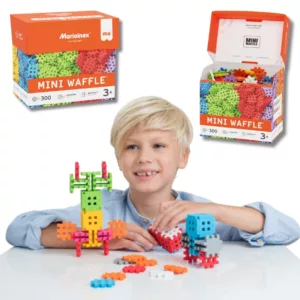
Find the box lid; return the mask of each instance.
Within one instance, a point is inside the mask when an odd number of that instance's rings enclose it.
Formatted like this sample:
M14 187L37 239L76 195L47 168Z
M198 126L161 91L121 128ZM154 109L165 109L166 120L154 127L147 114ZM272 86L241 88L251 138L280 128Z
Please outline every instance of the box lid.
M34 54L52 52L83 50L106 49L118 49L120 45L119 30L119 19L97 11L78 11L76 12L61 12L45 13L23 14L11 14L11 32L13 45L27 54Z
M108 18L106 17L114 18L111 16L98 11L70 11L68 12L57 12L39 13L35 13L15 14L11 14L11 16L15 17L26 23L51 22L59 21L80 20L95 19L104 18Z
M237 11L213 11L211 15L211 19L208 46L208 51L214 62L232 62L237 63L248 62L266 65L286 65L288 42L288 37L290 25L290 19L284 14L261 12Z

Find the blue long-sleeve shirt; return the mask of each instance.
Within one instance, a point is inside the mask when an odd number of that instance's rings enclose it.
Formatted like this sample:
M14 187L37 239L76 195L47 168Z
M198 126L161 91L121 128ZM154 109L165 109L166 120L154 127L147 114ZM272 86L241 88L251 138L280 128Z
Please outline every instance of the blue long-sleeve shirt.
M222 223L216 221L216 233L220 235L221 240L226 241L237 241L242 240L246 241L253 246L262 246L266 244L278 244L285 245L295 242L300 236L300 229L298 224L290 217L273 208L272 206L262 202L255 202L245 206L256 209L265 215L265 222L263 230L256 234L252 234ZM6 239L8 243L14 246L27 248L36 250L45 248L40 243L41 230L50 224L55 222L70 221L80 226L81 208L79 204L68 208L26 212L16 217L7 228ZM129 196L128 189L124 191L116 190L109 192L104 189L102 193L103 228L108 228L108 222L114 219L120 219L129 223L134 223L146 229L154 221L140 215L135 208ZM177 200L184 200L198 202L212 202L204 198L189 193L172 191ZM184 223L178 226L184 227Z

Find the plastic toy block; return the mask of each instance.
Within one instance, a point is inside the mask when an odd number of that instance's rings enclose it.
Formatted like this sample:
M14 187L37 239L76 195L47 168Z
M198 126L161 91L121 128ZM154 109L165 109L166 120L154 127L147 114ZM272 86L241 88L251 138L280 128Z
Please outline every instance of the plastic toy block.
M218 234L214 235L205 237L205 240L197 240L195 241L196 247L195 247L199 252L200 254L200 251L205 252L206 256L206 257L211 256L219 255L221 250L222 241L220 239L220 235Z
M108 255L109 253L109 251L108 240L107 240L103 241L103 243L104 255Z
M229 72L220 71L216 71L218 72L213 72L214 77L224 77L230 74L227 73Z
M80 242L76 242L76 256L79 257L81 256L81 243Z
M86 231L75 231L74 233L73 231L71 236L73 241L83 243L88 242L89 238L89 233Z
M99 248L104 244L101 242L89 242L87 243L83 243L82 246L86 248Z
M93 211L102 210L102 194L100 190L90 191L86 191L82 190L81 193L81 209L85 211Z
M207 114L218 116L232 116L239 117L240 113L237 108L240 99L238 92L234 88L236 84L220 83L213 83L212 87L210 88L209 92L206 96L207 104L208 105Z
M234 76L237 77L242 77L246 78L249 74L248 75L247 71L240 69L235 69L233 73ZM252 74L254 74L253 72Z
M112 232L113 236L113 238L121 238L125 235L127 230L127 226L126 222L124 222L120 220L114 220L110 222L107 223L109 224L109 228Z
M73 192L75 188L81 189L90 190L91 188L90 182L86 179L82 179L76 180L74 179L74 175L72 174L70 174L70 193L74 193Z
M106 73L115 72L116 70L116 56L112 54L109 58L106 64L106 67L104 72Z
M187 233L183 233L181 239L181 245L183 248L188 247L189 247L189 237Z
M90 282L91 287L96 288L110 288L114 286L115 286L115 281L111 279L95 279Z
M76 231L76 224L73 223L69 221L68 223L64 221L62 223L58 223L57 226L57 238L63 240L71 240L72 238L72 233Z
M206 214L191 214L187 216L186 221L186 231L189 237L195 239L202 239L206 237L207 235L211 235L215 234L215 219L212 215Z
M173 253L177 251L181 248L181 241L182 229L178 227L178 226L169 231L165 231L159 232L155 230L155 232L152 228L152 223L148 228L149 233L154 236L154 237L157 241L159 245L169 252Z
M89 231L92 230L98 230L102 229L103 216L101 215L103 214L101 210L97 210L99 211L82 211L81 214L81 223L82 229Z
M232 75L228 75L224 77L224 81L227 82L237 82L236 77Z
M173 280L174 278L174 273L170 271L165 271L151 270L153 271L149 271L149 275L150 279L167 280Z
M254 78L256 77L253 77L249 75L250 76L247 76L243 82L246 83L253 83L257 84L259 82Z
M136 254L134 255L127 255L122 257L122 260L125 261L133 263L142 262L140 261L145 261L148 259L145 256Z
M157 260L151 259L149 260L140 261L136 262L137 267L138 266L144 266L146 267L153 266L157 265Z
M98 230L97 235L97 237L98 241L102 241L111 240L112 238L112 231L107 229L100 229L102 230Z
M103 161L102 164L102 178L106 179L107 177L107 166L106 162Z
M202 251L201 250L199 259L201 260L200 267L211 268L215 268L213 267L217 264L219 264L218 257L218 255L213 256L209 256L207 257L205 252Z
M98 236L97 238L98 231L96 230L88 230L89 239L88 242L83 243L83 246L87 248L96 247L101 247L102 245L102 241L98 241Z
M272 120L273 118L273 107L271 106L267 106L263 113L262 120Z
M264 87L262 88L264 92L267 97L272 97L272 88Z
M200 85L200 97L204 97L208 94L210 89L212 85L212 83L210 82L201 82Z
M75 164L75 179L78 180L80 179L80 169L79 164L77 161Z
M267 73L266 72L263 68L259 67L255 67L250 70L253 72L254 72L255 76L259 77L263 77L266 76ZM259 79L258 81L260 81Z
M106 179L100 178L94 175L93 177L92 175L92 184L93 190L97 189L97 187L106 187L110 193L112 190L112 173L109 172L107 177Z
M260 82L262 84L272 84L273 82L273 78L268 76L263 76Z
M108 66L109 63L109 67L112 68L113 66L113 62L110 58L110 57L114 51L114 49L105 49L103 50L97 50L79 51L79 56L75 59L77 64L80 69L80 73L83 74L102 73L106 70Z
M188 271L189 270L185 267L178 266L174 265L164 265L164 270L167 271L173 272L175 275L187 273Z
M189 250L189 254L195 256L199 255L199 250L196 249L196 244L194 243L198 240L191 238L190 237L189 243L189 247L188 245Z
M102 276L103 279L111 279L116 281L118 280L120 281L125 279L126 278L126 274L121 272L114 272L110 273L104 273Z
M184 249L183 256L184 254L183 260L189 261L188 262L189 264L196 263L197 261L198 258L199 260L200 253L197 254L199 255L192 255L189 253L189 249L190 248L186 247Z
M146 268L143 266L135 266L132 265L128 266L122 268L124 269L122 269L124 273L138 273L145 272Z
M120 265L124 265L135 264L135 262L132 262L124 260L121 258L116 258L114 261L114 263Z

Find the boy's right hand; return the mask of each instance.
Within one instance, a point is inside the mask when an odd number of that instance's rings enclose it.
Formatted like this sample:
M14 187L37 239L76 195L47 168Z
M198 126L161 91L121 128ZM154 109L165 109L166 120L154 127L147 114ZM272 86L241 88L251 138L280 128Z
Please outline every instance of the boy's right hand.
M133 250L140 252L144 252L146 248L147 249L151 249L156 246L158 245L158 244L154 237L145 229L135 224L131 223L127 223L127 231L125 235L122 239L114 239L110 241L109 242L109 249L112 250L120 250L125 248Z

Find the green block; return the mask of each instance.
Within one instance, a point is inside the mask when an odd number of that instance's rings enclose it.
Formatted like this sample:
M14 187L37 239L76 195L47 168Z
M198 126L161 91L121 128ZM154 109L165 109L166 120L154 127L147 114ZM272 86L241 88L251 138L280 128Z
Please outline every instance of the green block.
M86 191L82 190L81 193L81 209L87 211L93 211L102 210L102 193L100 190L92 191Z

